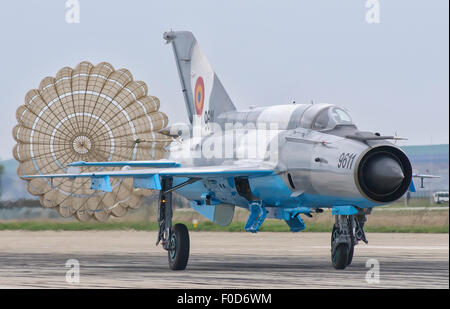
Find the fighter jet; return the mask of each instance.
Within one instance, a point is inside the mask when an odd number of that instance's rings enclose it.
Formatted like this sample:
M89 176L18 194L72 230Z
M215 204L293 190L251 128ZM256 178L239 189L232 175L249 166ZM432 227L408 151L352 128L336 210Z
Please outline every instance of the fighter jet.
M330 104L286 104L238 110L223 87L192 33L185 31L165 32L163 38L172 46L186 109L190 123L174 125L160 132L173 137L168 157L160 161L94 162L74 162L68 165L68 174L28 175L23 178L67 178L90 177L92 190L111 191L110 177L133 178L134 187L159 191L158 214L159 231L157 240L168 253L169 267L174 270L185 269L189 260L190 240L187 227L182 224L172 225L172 193L176 192L189 200L191 208L219 225L229 225L233 219L235 207L246 208L250 213L244 228L247 232L257 233L266 218L284 220L292 232L304 231L305 225L302 216L310 216L330 208L335 220L331 237L331 262L335 269L342 269L351 264L355 246L360 241L367 242L364 230L367 215L371 213L372 208L390 203L400 198L409 190L414 191L412 166L406 154L393 142L399 138L359 130L346 109ZM86 166L113 167L124 167L120 170L81 173L75 169ZM430 175L413 175L422 179Z

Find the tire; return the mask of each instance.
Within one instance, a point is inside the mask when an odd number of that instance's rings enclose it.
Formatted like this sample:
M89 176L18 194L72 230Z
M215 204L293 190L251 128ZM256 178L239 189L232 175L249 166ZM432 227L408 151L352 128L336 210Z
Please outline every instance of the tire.
M331 256L332 263L334 268L337 269L345 269L346 266L350 264L348 262L349 258L351 252L353 258L353 252L354 251L350 252L349 247L346 243L342 243L337 246L334 255ZM338 230L337 224L333 225L331 241L331 246L333 246L334 241L337 236L337 228ZM351 264L351 260L350 258L350 262Z
M340 243L337 247L333 256L332 254L332 263L334 268L337 269L344 269L347 265L349 249L348 251L348 245L344 243Z
M184 270L187 265L189 257L190 245L189 233L187 227L183 224L177 224L172 227L172 230L170 242L174 244L174 249L168 251L168 257L169 265L170 269L175 270Z
M348 249L347 261L346 266L352 265L351 264L353 259L354 253L354 245L351 245L349 251ZM332 236L331 242L331 246L333 246L334 236L336 235L334 235L337 228L337 226L335 225L333 225ZM333 257L332 258L333 260Z
M348 253L347 260L347 266L351 265L354 254L354 245L352 245Z

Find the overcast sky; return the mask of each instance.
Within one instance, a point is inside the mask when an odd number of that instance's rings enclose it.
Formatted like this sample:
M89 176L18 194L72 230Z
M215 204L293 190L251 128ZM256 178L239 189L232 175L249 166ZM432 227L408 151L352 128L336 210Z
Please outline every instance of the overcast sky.
M87 60L95 64L102 61L110 62L116 69L124 67L130 70L135 79L146 81L152 95L160 97L163 112L167 113L171 122L187 121L182 95L171 48L163 43L162 34L165 30L192 30L237 108L246 108L250 105L262 106L288 103L294 100L298 103L318 102L341 105L349 110L360 129L378 131L384 134L395 134L409 138L405 145L449 143L449 0L380 0L380 23L366 23L366 0L254 1L241 0L205 1L137 1L80 0L80 23L66 24L65 0L41 1L2 0L0 12L0 66L1 70L0 97L0 159L10 158L14 142L10 132L16 123L15 112L29 89L36 88L45 76L54 76L59 69L65 66L75 67L80 61Z

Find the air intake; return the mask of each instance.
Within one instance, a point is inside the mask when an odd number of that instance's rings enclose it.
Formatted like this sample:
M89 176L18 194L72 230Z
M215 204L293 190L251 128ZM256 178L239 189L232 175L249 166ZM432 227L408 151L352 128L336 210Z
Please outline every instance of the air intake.
M387 203L395 201L402 196L407 191L411 181L412 175L412 170L410 162L406 155L398 148L390 146L382 146L373 149L366 153L360 161L357 173L357 183L360 190L363 195L373 201L381 203Z

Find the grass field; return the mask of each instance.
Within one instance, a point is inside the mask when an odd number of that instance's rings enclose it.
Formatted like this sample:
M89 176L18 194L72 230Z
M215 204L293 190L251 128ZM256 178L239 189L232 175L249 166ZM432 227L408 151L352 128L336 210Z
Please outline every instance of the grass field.
M367 232L406 233L449 233L449 210L443 210L433 211L422 210L418 211L374 211L368 218L365 228ZM112 219L107 222L79 222L72 220L62 220L6 221L0 222L0 230L27 230L31 231L54 230L68 230L72 231L83 230L129 230L152 231L157 230L156 216L151 214L147 215L137 212L129 217ZM218 231L243 232L245 223L249 213L244 210L237 210L232 223L225 227L219 226L209 221L190 209L186 209L174 212L174 223L185 223L191 231ZM305 232L330 232L334 222L330 212L315 215L313 218L303 217L306 227ZM274 232L285 232L289 231L287 224L281 220L267 219L259 231ZM197 222L195 227L193 221Z
M407 207L417 207L417 209L401 209L405 207L401 202L374 209L372 214L368 215L365 230L369 232L428 233L449 233L449 210L445 207L441 210L428 210L423 208L431 205L426 201L412 203ZM156 205L148 205L129 213L124 218L112 218L104 223L94 222L78 222L73 219L46 219L29 221L17 220L8 220L0 221L0 230L27 230L31 231L54 230L68 230L72 231L83 230L130 230L153 231L158 229L156 211ZM243 232L248 215L248 210L236 208L233 221L229 226L221 227L209 221L193 210L184 208L175 210L173 219L175 223L179 222L186 224L191 231L218 231ZM302 216L306 226L305 232L330 232L335 221L329 210L319 214L314 214L312 218ZM267 219L259 230L270 232L286 232L290 230L284 221L271 219ZM194 228L193 221L198 222Z
M0 230L25 230L32 231L55 230L65 231L92 230L127 230L150 231L154 231L158 229L157 223L153 222L109 222L105 223L89 222L60 222L38 221L18 221L14 222L6 222L0 223ZM449 226L386 226L368 226L366 228L367 232L404 233L449 233ZM243 232L244 228L245 222L232 222L229 226L223 227L217 225L209 221L199 222L194 229L193 222L179 221L175 221L175 223L183 223L187 225L190 231L216 231ZM262 226L260 232L288 232L289 228L283 221L267 220ZM305 232L330 232L332 228L332 223L313 223L306 226Z

